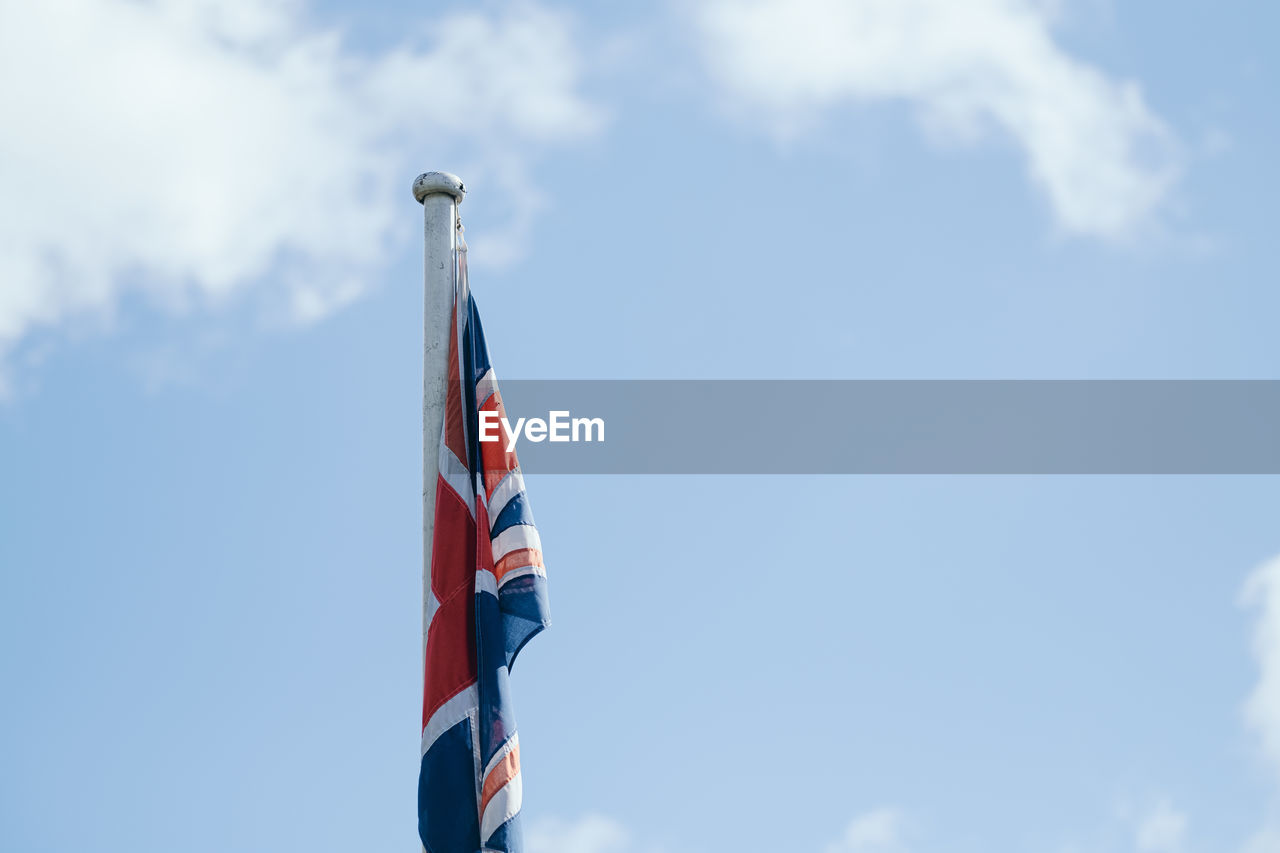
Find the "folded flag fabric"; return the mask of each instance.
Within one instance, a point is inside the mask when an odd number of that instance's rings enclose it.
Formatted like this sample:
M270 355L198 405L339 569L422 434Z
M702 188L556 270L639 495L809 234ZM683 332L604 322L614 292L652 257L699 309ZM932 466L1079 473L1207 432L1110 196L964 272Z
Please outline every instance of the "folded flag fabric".
M420 839L427 853L475 853L482 850L518 853L522 850L519 817L522 796L519 746L509 686L510 669L523 644L549 624L546 578L539 541L515 453L507 450L506 440L479 442L479 412L491 411L505 417L475 303L468 286L464 243L457 253L452 330L450 337L448 394L440 444L429 589L426 599L426 639L418 818Z

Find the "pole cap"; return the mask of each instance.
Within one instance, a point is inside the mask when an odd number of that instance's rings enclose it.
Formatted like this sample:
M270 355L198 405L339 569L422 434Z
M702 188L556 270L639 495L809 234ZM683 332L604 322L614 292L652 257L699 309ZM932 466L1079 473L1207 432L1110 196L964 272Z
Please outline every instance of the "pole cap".
M414 196L419 203L423 203L426 197L433 194L449 194L460 204L465 193L465 188L461 179L452 173L437 171L422 173L414 180L412 188Z

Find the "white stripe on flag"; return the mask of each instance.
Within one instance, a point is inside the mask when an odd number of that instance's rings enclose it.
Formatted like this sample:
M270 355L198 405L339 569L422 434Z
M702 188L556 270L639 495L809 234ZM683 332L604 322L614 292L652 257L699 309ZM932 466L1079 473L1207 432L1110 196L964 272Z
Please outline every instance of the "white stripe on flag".
M439 469L440 475L450 489L454 491L466 506L470 515L474 516L474 492L471 487L471 477L466 467L445 444L442 439L439 457Z
M497 596L497 584L495 575L490 571L482 569L476 571L475 588L475 593L487 592L493 595Z
M509 582L517 578L529 575L536 575L546 577L545 568L540 566L528 566L515 569L507 572L503 577L499 587L505 586Z
M491 367L480 379L477 384L476 395L476 402L477 410L482 409L485 403L497 390L496 378Z
M518 746L518 732L512 735L494 755L488 763L482 776L487 779L499 762L516 747Z
M489 500L488 506L491 528L496 522L501 512L513 497L524 491L524 483L521 471L517 468L507 473L494 490Z
M498 534L492 541L492 552L495 563L511 552L524 548L529 548L541 550L540 538L535 528L528 524L516 524Z
M424 639L429 628L434 616L440 605L439 601L432 590L428 589L424 604Z
M425 755L428 749L443 733L478 711L478 691L476 685L472 684L444 703L432 716L423 730L420 755Z
M485 844L497 829L517 814L520 810L522 799L522 786L521 775L518 771L510 781L491 798L482 816L480 837Z

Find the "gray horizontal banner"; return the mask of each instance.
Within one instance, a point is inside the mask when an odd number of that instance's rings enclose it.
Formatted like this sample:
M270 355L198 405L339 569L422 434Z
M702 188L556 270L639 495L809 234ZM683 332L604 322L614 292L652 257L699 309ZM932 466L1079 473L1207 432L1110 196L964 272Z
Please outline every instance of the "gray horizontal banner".
M532 473L630 474L1280 474L1280 381L1110 381L502 380L501 391L523 469ZM487 435L499 441L510 437L501 425L491 420Z

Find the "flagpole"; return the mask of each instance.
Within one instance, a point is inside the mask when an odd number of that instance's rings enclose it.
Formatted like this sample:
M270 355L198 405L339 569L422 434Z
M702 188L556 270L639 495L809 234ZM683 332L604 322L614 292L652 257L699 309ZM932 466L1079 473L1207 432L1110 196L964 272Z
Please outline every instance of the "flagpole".
M455 174L434 171L418 175L412 187L414 198L424 206L424 357L423 420L423 648L425 653L431 591L430 574L439 460L439 447L447 390L448 356L455 270L454 253L457 238L458 208L465 192L463 182Z

